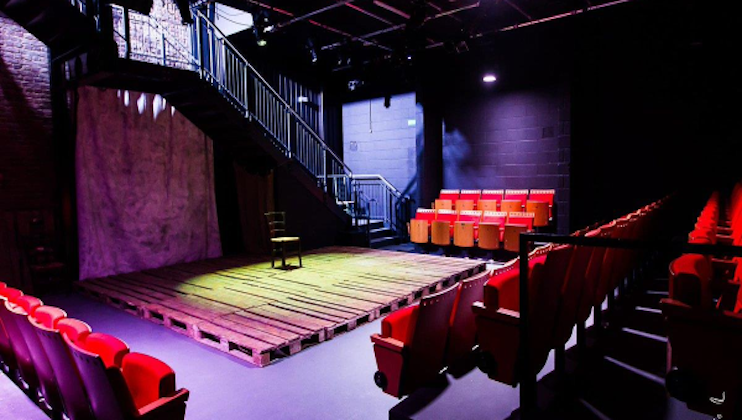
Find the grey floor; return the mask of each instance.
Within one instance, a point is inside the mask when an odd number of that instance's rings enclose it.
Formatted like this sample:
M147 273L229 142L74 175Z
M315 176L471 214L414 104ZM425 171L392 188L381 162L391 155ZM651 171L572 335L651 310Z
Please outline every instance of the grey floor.
M422 390L401 401L382 393L371 380L376 367L369 335L380 330L380 321L376 321L264 368L258 368L196 342L182 335L80 295L70 294L47 297L44 303L64 308L70 316L87 321L95 330L116 335L128 343L133 350L158 357L175 369L179 386L190 388L191 394L187 414L187 419L263 419L267 420L320 419L411 419L415 420L498 419L517 418L518 390L489 380L476 369L457 380L447 375L446 383ZM680 403L667 399L658 374L647 374L645 370L661 372L662 360L654 360L649 368L642 370L625 366L617 349L606 362L601 356L599 368L589 367L577 398L550 418L623 419L708 419L689 411ZM43 419L41 412L4 376L0 374L0 419ZM630 353L645 344L657 354L658 343L642 343L641 336L626 341ZM541 381L542 395L549 395L548 377ZM553 367L551 359L539 376L543 378Z

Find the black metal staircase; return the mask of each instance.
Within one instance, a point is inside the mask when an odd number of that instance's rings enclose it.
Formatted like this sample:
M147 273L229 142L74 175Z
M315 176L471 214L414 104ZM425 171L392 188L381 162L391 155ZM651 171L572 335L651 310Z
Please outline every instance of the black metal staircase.
M362 218L379 221L373 230L367 225L367 237L383 243L406 236L406 226L410 213L410 200L379 175L355 175L299 115L253 67L206 16L196 9L192 11L194 23L188 26L188 43L170 33L153 18L119 6L61 0L0 0L0 9L50 47L55 57L66 61L68 78L71 82L103 87L135 90L161 95L182 114L234 156L239 164L259 170L279 166L286 168L319 200L348 225ZM157 45L153 52L151 41L144 50L134 41L143 37L154 40Z

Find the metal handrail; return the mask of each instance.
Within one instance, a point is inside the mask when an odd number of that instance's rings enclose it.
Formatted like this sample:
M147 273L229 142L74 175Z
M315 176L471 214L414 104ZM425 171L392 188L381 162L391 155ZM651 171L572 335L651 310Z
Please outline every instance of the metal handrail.
M241 59L246 66L251 72L253 76L265 86L268 90L296 120L300 124L301 124L325 152L326 152L345 170L348 175L352 175L352 171L337 155L306 122L283 98L272 86L229 41L226 35L204 15L198 10L192 10L194 17L194 27L201 27L196 24L196 20L205 22L208 27L218 33L226 46L230 47L238 58Z

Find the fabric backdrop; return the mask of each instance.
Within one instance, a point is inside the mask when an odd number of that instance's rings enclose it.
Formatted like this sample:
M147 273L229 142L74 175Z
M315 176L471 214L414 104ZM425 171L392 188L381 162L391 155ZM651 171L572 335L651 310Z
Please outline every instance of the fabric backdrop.
M158 96L125 91L108 90L86 87L79 89L76 165L80 272L81 279L135 271L222 255L214 194L213 153L211 140Z

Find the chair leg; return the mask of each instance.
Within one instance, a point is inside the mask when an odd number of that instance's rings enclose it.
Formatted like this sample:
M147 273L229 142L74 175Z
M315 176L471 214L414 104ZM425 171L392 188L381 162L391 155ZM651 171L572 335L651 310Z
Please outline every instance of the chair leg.
M274 245L272 245L272 254L271 267L274 268L275 268L275 255L276 249Z
M302 255L301 244L299 241L298 246L298 253L300 265L300 268L303 267L302 260Z
M286 245L284 244L283 243L281 248L282 258L282 265L281 267L282 269L286 267Z

